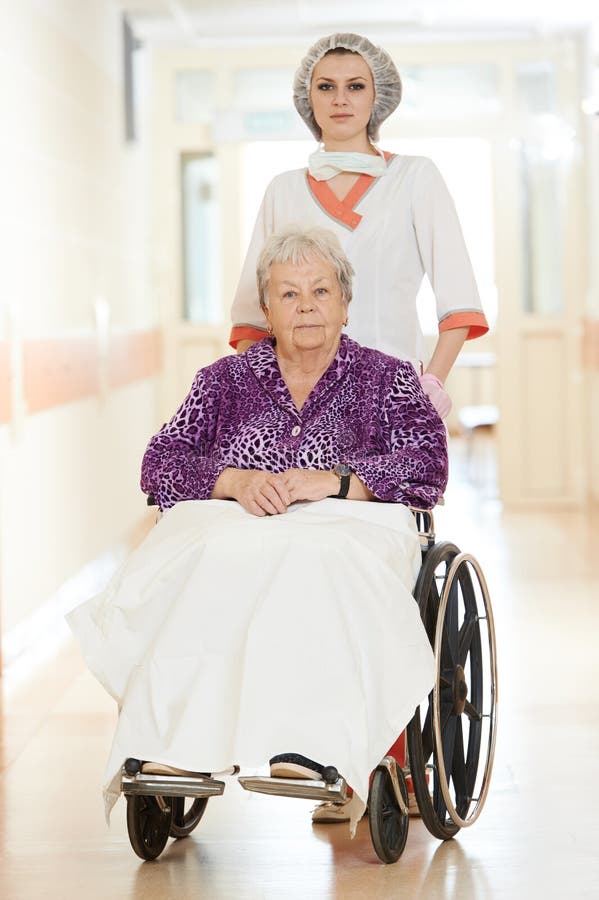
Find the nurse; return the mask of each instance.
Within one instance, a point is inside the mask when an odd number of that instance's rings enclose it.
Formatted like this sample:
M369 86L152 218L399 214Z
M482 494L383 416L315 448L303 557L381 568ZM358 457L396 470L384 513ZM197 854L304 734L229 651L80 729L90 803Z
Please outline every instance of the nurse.
M355 269L354 298L347 333L362 344L414 363L422 385L441 417L446 417L452 405L443 385L465 340L482 336L488 328L454 204L436 165L426 157L395 155L377 148L380 125L398 106L402 91L400 76L390 56L365 38L355 34L335 34L318 40L302 61L294 79L293 104L321 146L310 156L308 168L283 172L271 181L262 201L232 307L231 345L240 353L267 334L267 324L259 304L255 278L256 261L268 235L294 224L305 227L320 226L333 230ZM436 299L439 336L431 359L425 365L423 338L417 315L416 298L425 274L429 277Z

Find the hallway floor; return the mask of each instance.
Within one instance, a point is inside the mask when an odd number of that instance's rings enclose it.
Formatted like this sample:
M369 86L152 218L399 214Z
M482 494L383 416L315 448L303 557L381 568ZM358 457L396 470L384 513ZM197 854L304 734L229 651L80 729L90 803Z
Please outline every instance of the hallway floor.
M0 896L7 900L131 898L246 900L417 898L463 900L599 897L599 653L599 574L595 563L599 541L599 512L503 513L495 500L479 503L468 483L458 483L436 516L437 533L479 556L491 588L499 646L499 730L493 782L485 811L475 826L444 845L430 836L420 821L412 819L405 853L395 866L380 865L372 849L365 819L354 842L343 825L311 826L309 802L247 794L230 778L224 797L211 800L200 826L189 839L169 844L157 863L141 863L129 846L122 800L114 810L110 829L104 823L100 784L115 719L114 705L83 667L77 648L71 643L31 681L4 693L0 730Z

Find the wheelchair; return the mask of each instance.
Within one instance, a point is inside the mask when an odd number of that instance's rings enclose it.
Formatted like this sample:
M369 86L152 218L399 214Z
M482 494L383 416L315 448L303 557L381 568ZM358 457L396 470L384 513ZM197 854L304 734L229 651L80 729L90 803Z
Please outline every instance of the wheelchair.
M409 822L407 775L411 778L420 815L428 831L441 841L453 838L460 829L471 826L480 814L488 794L494 758L497 723L497 669L495 631L489 593L480 565L472 555L461 552L453 542L436 542L432 512L413 509L421 542L422 564L413 593L436 660L436 677L432 690L407 726L407 764L404 770L392 756L385 756L371 775L367 809L372 845L381 862L394 863L400 858L406 844ZM180 839L188 836L199 824L210 797L224 794L225 782L208 774L170 775L155 774L140 759L126 759L122 772L121 789L127 800L127 828L132 849L143 861L158 858L170 837ZM237 776L243 789L266 794L342 803L348 797L348 785L334 766L326 766L321 781L253 776ZM224 775L238 775L239 767L231 767Z

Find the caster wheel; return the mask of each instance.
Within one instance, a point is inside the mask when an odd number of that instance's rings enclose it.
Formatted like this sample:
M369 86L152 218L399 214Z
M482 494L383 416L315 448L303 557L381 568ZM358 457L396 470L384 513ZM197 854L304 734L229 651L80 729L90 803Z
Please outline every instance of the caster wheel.
M394 863L399 859L405 847L409 824L409 815L403 813L399 807L389 772L384 768L380 768L375 771L370 788L368 804L368 812L371 838L375 851L383 863ZM402 795L406 804L408 803L408 794L405 780L401 768L397 767L397 775Z
M127 829L132 848L141 859L150 860L157 858L165 847L170 833L173 815L172 802L170 798L160 798L164 805L164 810L157 797L133 794L127 796Z
M188 809L186 811L186 806L188 802L188 798L180 797L169 798L173 811L172 820L169 833L170 837L179 839L187 837L195 828L198 824L204 813L208 802L208 798L196 798L191 801Z

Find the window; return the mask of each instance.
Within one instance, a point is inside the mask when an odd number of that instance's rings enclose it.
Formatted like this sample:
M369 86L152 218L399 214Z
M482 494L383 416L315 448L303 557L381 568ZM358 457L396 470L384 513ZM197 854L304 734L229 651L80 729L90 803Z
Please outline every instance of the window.
M182 189L184 298L184 318L192 323L212 324L221 320L220 285L220 222L217 191L217 165L213 155L203 154L199 155L183 155L182 160L181 185Z
M516 68L516 80L519 108L525 124L519 146L520 182L521 186L520 223L523 248L522 297L523 310L528 314L554 315L563 312L562 268L564 207L563 184L563 173L572 156L575 134L573 128L558 115L557 72L554 64L548 61L522 64Z
M294 68L269 68L251 69L238 69L234 76L234 107L243 110L289 110L292 103L292 89L294 74Z
M178 71L175 77L175 120L180 123L202 124L211 123L214 112L216 91L216 77L213 72L200 70Z
M499 74L498 67L493 64L472 64L418 65L401 67L400 72L403 84L403 98L398 112L402 116L433 117L434 119L461 116L469 117L496 114L500 109Z

